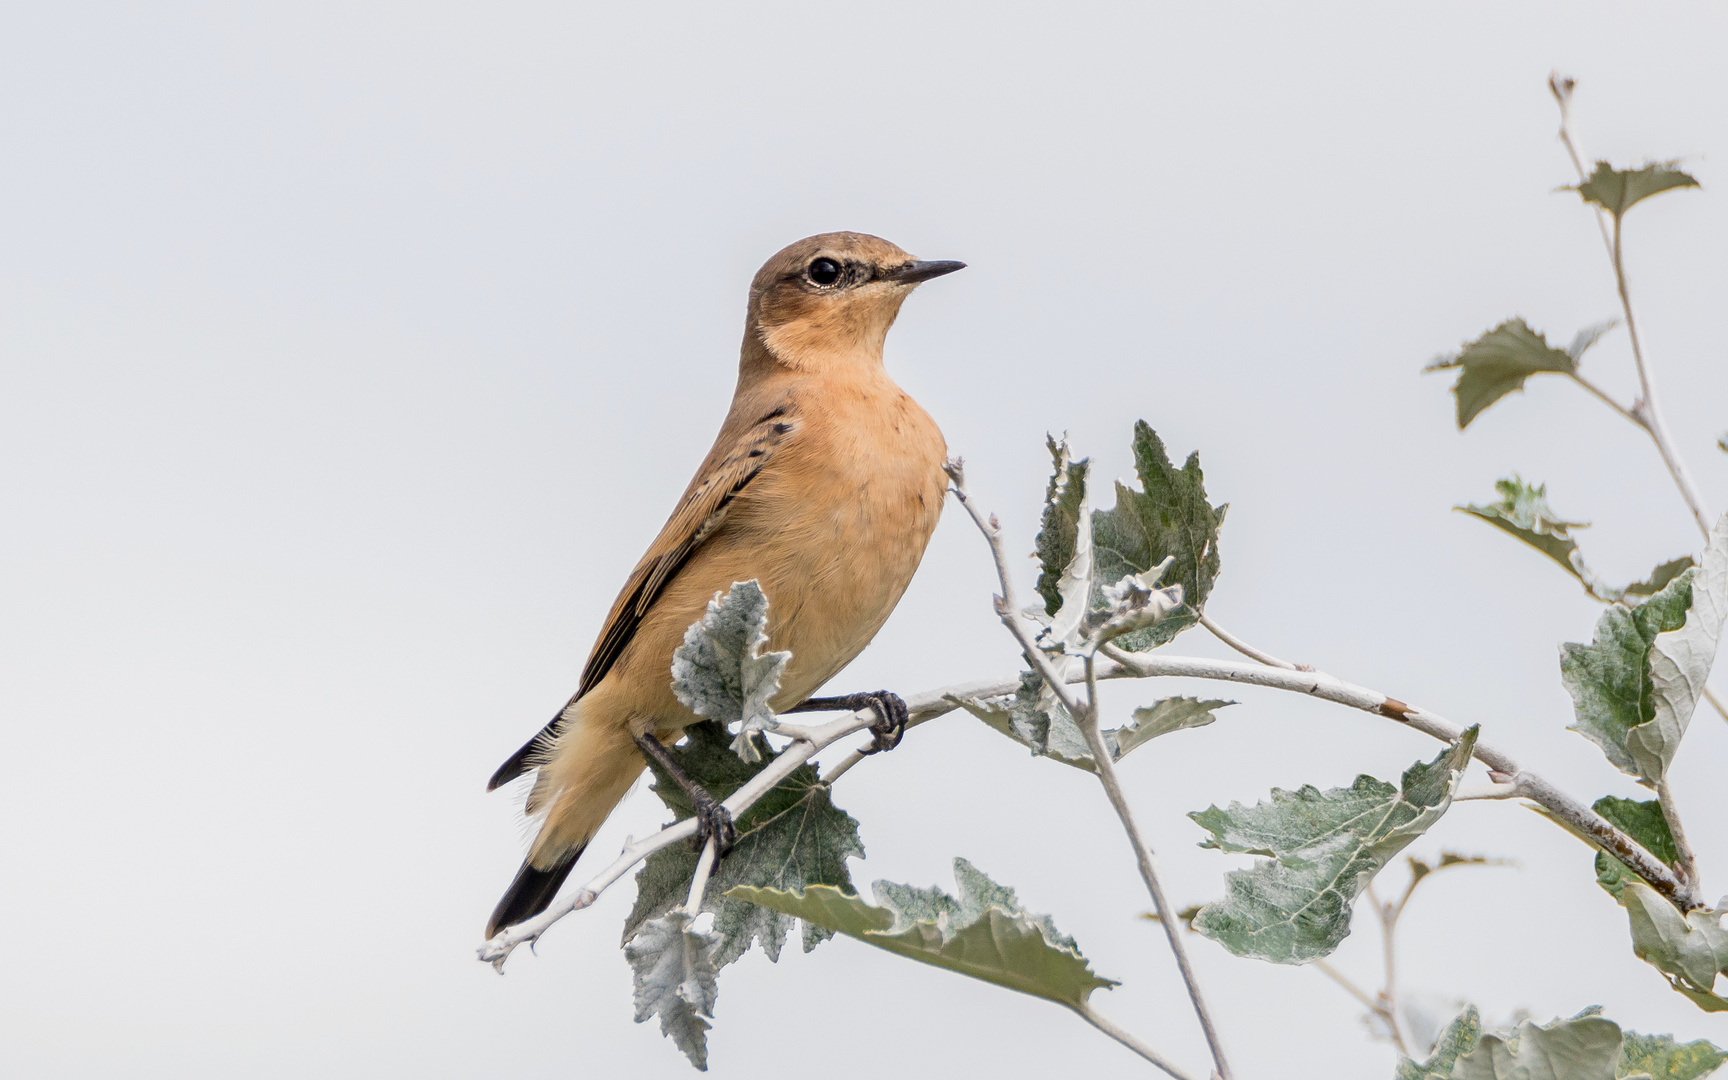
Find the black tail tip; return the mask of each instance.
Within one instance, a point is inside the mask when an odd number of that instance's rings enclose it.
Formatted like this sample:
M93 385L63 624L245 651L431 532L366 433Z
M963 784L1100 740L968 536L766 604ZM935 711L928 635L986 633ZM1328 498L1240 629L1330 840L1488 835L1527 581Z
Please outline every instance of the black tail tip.
M526 860L494 910L487 925L486 936L489 940L502 930L532 918L545 910L553 900L585 848L579 848L558 861L553 867L543 870L535 868Z

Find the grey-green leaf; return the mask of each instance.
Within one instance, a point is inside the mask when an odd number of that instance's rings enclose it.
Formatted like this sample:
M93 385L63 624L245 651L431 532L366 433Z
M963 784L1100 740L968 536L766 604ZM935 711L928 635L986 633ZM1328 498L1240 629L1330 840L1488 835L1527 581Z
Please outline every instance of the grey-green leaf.
M658 1015L663 1034L670 1037L698 1070L707 1071L706 1033L710 1026L717 994L716 968L711 958L715 937L692 931L689 917L681 910L647 922L624 952L633 972L635 1019L638 1024Z
M1274 789L1271 802L1248 807L1233 803L1228 811L1215 807L1189 815L1213 835L1200 846L1272 857L1250 869L1226 875L1226 898L1203 907L1193 927L1235 953L1280 963L1303 964L1331 953L1349 933L1352 903L1386 862L1436 822L1448 807L1473 750L1477 729L1473 727L1432 762L1415 764L1405 772L1400 788L1363 775L1349 788L1320 791L1308 785L1295 792Z
M1482 412L1509 393L1522 390L1525 380L1533 374L1548 373L1573 374L1576 370L1576 359L1566 351L1549 345L1543 334L1534 330L1521 318L1513 318L1502 323L1464 346L1459 353L1436 358L1423 370L1428 371L1462 368L1462 372L1453 388L1457 407L1457 425L1462 431Z
M1678 558L1658 565L1646 579L1628 585L1622 592L1623 597L1650 597L1659 592L1683 572L1695 566L1695 561L1691 555L1684 555Z
M1096 771L1094 758L1084 736L1063 705L1052 696L1042 693L1043 682L1035 673L1022 673L1022 685L1014 696L984 700L969 698L951 699L992 728L1025 746L1036 756L1046 757L1086 771ZM1179 730L1212 724L1217 710L1236 702L1225 700L1204 700L1188 697L1172 697L1135 710L1130 723L1118 729L1105 730L1101 733L1116 762L1155 737Z
M1631 731L1655 717L1655 689L1650 670L1651 647L1659 634L1682 627L1692 595L1693 571L1685 571L1637 608L1609 607L1599 619L1591 645L1567 643L1561 647L1562 680L1574 701L1575 723L1570 727L1597 744L1616 767L1639 778L1640 782L1653 787L1657 776L1642 772L1627 742Z
M1654 693L1651 721L1633 728L1627 734L1627 748L1641 774L1654 779L1665 775L1675 756L1704 691L1721 639L1724 621L1728 616L1728 512L1712 528L1701 565L1694 574L1684 625L1657 635L1649 652L1649 671Z
M1457 1059L1474 1049L1481 1037L1482 1031L1479 1014L1475 1006L1471 1005L1452 1021L1441 1035L1428 1059L1420 1063L1408 1058L1401 1058L1395 1074L1395 1080L1450 1080Z
M1617 1072L1617 1077L1628 1078L1646 1076L1654 1080L1699 1080L1710 1075L1728 1059L1721 1049L1702 1039L1679 1045L1671 1035L1644 1036L1631 1031L1625 1031L1622 1053Z
M1708 1011L1728 1010L1728 1002L1714 993L1715 976L1728 969L1728 931L1721 927L1721 913L1698 909L1683 915L1669 902L1640 880L1625 881L1618 900L1628 913L1635 954L1668 976L1672 985ZM1709 999L1723 1003L1719 1006L1711 1003Z
M877 906L825 886L813 886L800 893L743 887L732 890L734 896L825 927L903 956L1078 1009L1094 990L1118 984L1096 976L1071 939L1058 933L1048 917L1029 913L1020 906L1012 890L998 885L962 859L954 860L960 898L937 891L878 881L875 887Z
M1675 167L1677 162L1651 163L1637 169L1617 170L1605 161L1598 161L1590 177L1574 188L1587 201L1596 204L1618 218L1637 203L1651 196L1671 189L1700 186L1695 178Z
M779 690L779 679L792 653L783 651L760 654L759 650L767 641L768 599L754 580L733 584L728 593L714 595L703 618L688 628L682 644L672 654L672 688L677 699L697 715L719 721L723 726L741 725L732 749L747 761L757 761L753 734L772 726L775 718L767 703Z
M1454 508L1483 520L1542 552L1588 587L1594 583L1594 577L1584 565L1576 542L1571 535L1571 530L1588 527L1588 523L1561 520L1547 502L1545 485L1529 485L1514 475L1495 482L1501 498L1498 502L1482 505L1472 504Z
M1116 483L1116 504L1111 510L1093 512L1094 581L1100 587L1151 570L1169 556L1174 562L1162 581L1181 586L1184 606L1168 614L1154 624L1119 637L1116 644L1133 652L1164 644L1195 622L1203 609L1220 568L1218 535L1227 507L1209 504L1197 452L1190 455L1181 469L1174 467L1159 436L1142 420L1136 424L1133 447L1141 492Z
M833 804L828 787L820 783L817 770L805 764L737 819L738 841L731 853L715 867L702 908L715 914L714 931L718 938L713 961L718 967L733 962L758 940L771 960L777 960L794 920L771 910L725 896L727 890L740 885L797 890L816 883L854 891L846 860L864 856L857 821ZM729 750L725 730L707 721L686 729L686 743L669 748L675 762L717 799L724 799L778 756L760 735L755 736L760 763L748 765ZM685 844L667 846L649 857L637 877L637 898L623 931L627 942L644 924L684 904L698 856ZM656 768L655 792L682 821L694 812L687 795ZM802 941L806 952L831 934L816 924L805 923Z
M1585 1015L1540 1026L1525 1020L1514 1032L1484 1034L1474 1049L1457 1060L1451 1080L1614 1080L1622 1049L1622 1034L1617 1024L1597 1016Z
M1073 462L1065 437L1061 442L1047 435L1047 444L1053 460L1053 473L1048 485L1042 519L1035 543L1035 553L1042 567L1036 588L1045 602L1046 613L1054 615L1062 605L1059 585L1063 572L1074 558L1079 520L1086 500L1088 458Z
M1657 800L1640 801L1609 796L1598 800L1593 807L1596 812L1640 844L1663 865L1672 866L1680 859L1677 846ZM1595 857L1595 867L1599 884L1618 900L1626 882L1630 880L1641 880L1634 871L1606 852L1598 850Z

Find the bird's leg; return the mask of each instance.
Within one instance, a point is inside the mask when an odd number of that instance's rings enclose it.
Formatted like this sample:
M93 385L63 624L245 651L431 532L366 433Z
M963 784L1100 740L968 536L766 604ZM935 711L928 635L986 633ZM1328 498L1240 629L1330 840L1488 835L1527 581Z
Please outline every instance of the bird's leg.
M716 857L724 857L737 842L737 831L730 812L680 768L662 743L650 733L634 740L645 755L660 766L691 800L698 826L694 841L695 848L699 853L711 837L717 842Z
M811 698L785 712L822 711L855 711L871 707L880 719L871 729L874 735L872 746L863 753L872 754L892 749L900 743L909 719L909 710L902 698L886 690L833 697Z

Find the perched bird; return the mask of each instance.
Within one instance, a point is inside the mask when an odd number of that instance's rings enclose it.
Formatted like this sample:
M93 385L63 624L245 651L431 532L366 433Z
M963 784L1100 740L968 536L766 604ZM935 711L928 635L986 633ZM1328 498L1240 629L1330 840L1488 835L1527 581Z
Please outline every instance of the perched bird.
M876 708L878 749L895 743L907 717L903 701L886 692L831 698L810 697L867 645L894 609L920 561L945 499L945 442L931 417L890 379L881 362L885 335L916 284L964 268L962 262L917 260L890 242L862 233L831 233L800 240L770 258L752 281L736 390L717 439L666 523L618 594L583 671L578 690L556 717L492 776L489 790L537 769L525 812L544 816L525 862L490 918L488 937L547 908L587 844L653 757L692 795L703 840L712 835L724 851L735 835L725 810L678 770L665 750L698 718L672 695L670 670L673 651L716 593L755 578L770 600L767 649L793 651L772 707L776 712Z

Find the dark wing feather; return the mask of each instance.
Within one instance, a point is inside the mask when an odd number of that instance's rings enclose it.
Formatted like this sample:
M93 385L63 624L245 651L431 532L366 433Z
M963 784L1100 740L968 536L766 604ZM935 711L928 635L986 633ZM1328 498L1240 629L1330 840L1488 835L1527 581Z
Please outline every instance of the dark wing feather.
M732 504L797 430L798 423L783 406L769 413L746 429L716 464L701 473L621 590L584 668L577 692L545 727L511 756L488 781L490 791L533 769L535 754L548 748L564 711L602 681L634 636L642 620L662 592L704 542L720 528ZM708 461L720 455L721 447L716 446Z

